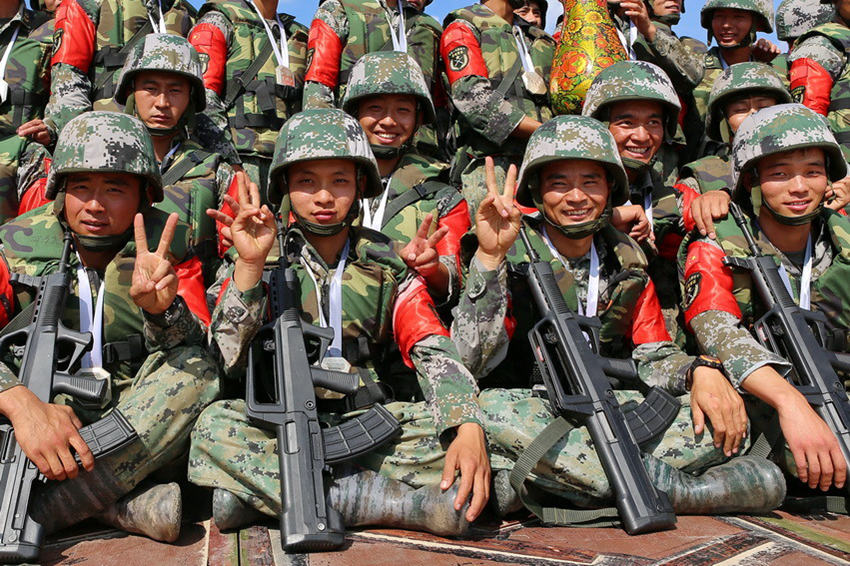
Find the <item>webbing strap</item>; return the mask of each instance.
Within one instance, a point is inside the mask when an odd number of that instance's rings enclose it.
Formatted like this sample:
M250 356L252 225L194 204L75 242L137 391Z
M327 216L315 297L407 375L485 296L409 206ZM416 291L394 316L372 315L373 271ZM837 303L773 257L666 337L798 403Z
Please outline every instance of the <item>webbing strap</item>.
M398 197L394 199L388 204L384 214L384 223L408 206L442 190L445 185L436 181L428 181L416 185L410 190L405 192Z
M225 109L229 111L232 107L238 97L244 92L247 87L248 83L252 82L257 75L260 69L270 57L273 50L273 44L268 40L257 57L249 66L242 75L235 80L235 85L227 94L224 103ZM234 85L234 82L229 83Z
M116 58L120 58L122 65L127 55L142 38L152 31L152 26L150 21L146 21L134 34L130 39L116 54ZM119 66L106 71L97 82L93 90L94 93L101 91L107 83L111 83L114 75Z
M204 161L197 155L198 151L191 151L185 158L168 169L162 176L162 185L167 186L172 185L182 179L184 175Z

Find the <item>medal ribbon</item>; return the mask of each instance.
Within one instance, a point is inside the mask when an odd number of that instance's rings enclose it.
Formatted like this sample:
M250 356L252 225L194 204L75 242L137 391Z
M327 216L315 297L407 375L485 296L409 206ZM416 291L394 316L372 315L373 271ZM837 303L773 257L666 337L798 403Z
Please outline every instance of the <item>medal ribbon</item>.
M402 0L398 0L398 22L397 31L394 29L389 12L385 9L384 15L388 24L394 51L399 52L407 52L407 41L403 9Z
M363 226L374 230L381 231L383 224L383 219L388 199L389 192L388 188L391 181L391 176L385 184L385 188L381 197L377 208L373 215L371 211L371 199L361 199L361 207L363 211Z
M258 15L264 27L269 40L271 42L276 60L279 66L289 69L289 57L286 34L282 23L277 14L275 14L275 19L279 28L280 34L280 41L278 45L274 38L272 30L268 23L253 0L247 1L254 9Z
M804 259L804 263L801 276L799 299L799 307L810 311L811 293L812 263L813 263L812 252L812 244L811 235L808 236ZM779 273L785 286L792 298L794 295L791 284L790 279L784 266L780 264L779 269Z
M306 259L303 263L316 291L319 315L319 326L332 328L334 333L333 340L327 352L325 357L342 357L342 330L341 326L342 318L342 287L341 283L350 247L350 240L347 239L329 286L329 322L324 315L322 291L316 276Z
M513 28L513 34L519 55L524 71L528 73L536 73L535 67L521 30L518 26L514 25Z
M164 17L161 6L161 0L157 1L158 20L155 20L152 14L148 10L148 18L152 25L154 32L163 34L167 33Z
M80 262L77 268L80 308L80 332L92 332L93 342L91 351L83 356L82 367L86 368L97 367L102 367L102 360L103 338L102 334L105 287L105 282L101 281L97 295L97 302L93 307L90 278L77 253L77 257Z

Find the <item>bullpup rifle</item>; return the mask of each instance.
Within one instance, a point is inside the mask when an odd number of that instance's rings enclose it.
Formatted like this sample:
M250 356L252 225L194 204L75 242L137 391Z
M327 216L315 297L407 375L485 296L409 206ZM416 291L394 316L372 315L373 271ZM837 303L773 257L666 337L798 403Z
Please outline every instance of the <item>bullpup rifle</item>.
M65 393L81 401L99 404L104 402L108 393L108 380L76 375L85 354L92 346L92 335L68 329L60 320L69 290L70 280L68 263L72 242L71 231L65 231L64 245L58 271L39 277L13 275L13 282L35 289L32 307L11 321L0 337L0 351L25 345L18 380L42 401L49 404L56 394ZM45 480L38 469L26 456L17 441L11 423L3 418L0 422L0 479L0 526L3 532L0 547L0 563L33 562L37 560L44 535L44 528L31 517L28 510L35 485ZM95 458L102 457L125 446L136 437L136 432L116 408L105 417L78 430ZM75 455L76 462L81 465L79 457Z
M318 360L322 359L333 339L333 330L302 323L296 299L299 284L295 273L288 263L285 247L285 234L282 228L277 232L280 252L278 267L268 277L273 320L261 327L249 350L246 381L247 416L258 425L275 430L278 442L282 504L280 521L282 546L288 552L328 551L339 547L344 543L344 526L341 517L326 501L323 473L325 466L345 461L364 454L385 443L400 431L400 425L390 412L379 403L374 404L366 411L335 426L322 428L319 421L314 387L318 386L341 393L352 394L359 390L360 378L358 374L325 369L309 362L308 344L318 345Z

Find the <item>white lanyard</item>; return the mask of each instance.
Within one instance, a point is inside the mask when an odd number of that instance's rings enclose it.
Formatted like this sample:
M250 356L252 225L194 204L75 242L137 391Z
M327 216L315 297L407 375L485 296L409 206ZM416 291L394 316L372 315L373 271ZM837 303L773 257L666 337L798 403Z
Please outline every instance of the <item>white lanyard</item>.
M361 204L363 211L363 225L364 227L379 231L382 229L383 219L388 199L389 190L386 188L381 196L378 206L374 214L371 211L371 206L370 199L362 199Z
M160 170L163 174L168 167L170 158L174 155L181 145L179 141L172 146L172 147L164 157L160 165Z
M167 33L167 31L161 6L161 0L158 0L157 4L158 16L158 20L155 20L149 10L148 17L151 23L155 33Z
M5 77L5 72L7 64L10 54L20 30L20 25L16 26L9 44L6 48L2 57L0 60L0 81Z
M528 48L522 35L522 31L518 26L514 25L513 28L513 33L517 48L524 71L530 73L536 73L536 70Z
M810 310L811 294L812 262L812 246L811 235L808 236L804 259L804 263L802 271L800 284L799 305L802 309ZM790 279L783 265L780 262L779 272L785 286L792 298L794 295L791 285Z
M282 23L277 14L274 15L279 28L280 34L280 41L278 46L276 43L272 31L266 20L253 0L249 0L249 4L255 9L266 31L268 38L272 45L276 60L279 66L289 68L289 58L286 34Z
M102 343L103 339L102 332L103 327L104 293L105 282L101 281L97 296L97 304L93 307L90 281L86 270L77 253L77 257L80 262L77 268L80 308L80 332L91 332L93 337L93 343L91 351L84 356L82 363L83 368L102 367Z
M403 9L402 0L398 0L398 31L394 30L389 11L385 9L384 15L388 24L394 51L399 52L407 52L407 41Z
M586 306L583 308L580 301L578 301L579 314L584 316L591 317L596 316L598 309L599 271L599 258L595 247L595 243L591 239L590 256L590 266L586 302ZM556 258L561 262L565 269L569 270L566 262L550 240L545 226L543 232L544 239L552 254Z
M324 314L323 303L321 288L308 262L305 261L305 268L316 289L320 326L332 328L334 333L333 340L327 352L325 357L342 357L342 278L345 267L351 241L347 240L341 254L329 287L329 311L330 321L327 320Z
M619 27L615 26L617 34L630 60L633 60L637 59L633 46L637 39L638 31L634 23L630 21L629 24L629 35L628 40Z

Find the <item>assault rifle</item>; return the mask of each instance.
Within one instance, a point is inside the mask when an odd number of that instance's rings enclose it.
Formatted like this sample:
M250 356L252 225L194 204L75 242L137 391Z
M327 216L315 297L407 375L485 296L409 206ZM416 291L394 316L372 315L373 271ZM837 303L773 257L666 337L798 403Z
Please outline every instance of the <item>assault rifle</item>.
M767 348L788 360L793 367L789 380L807 400L835 435L845 460L850 463L850 401L841 379L835 370L850 371L850 355L831 351L824 347L830 343L830 336L826 326L826 317L823 312L803 309L797 305L785 286L774 258L764 254L752 235L740 207L735 203L730 203L730 212L743 233L752 256L745 258L727 256L722 260L725 265L749 271L758 294L768 311L753 325L757 339Z
M35 289L32 306L11 321L0 337L0 351L25 345L18 380L43 402L50 402L56 394L65 393L79 400L100 404L106 399L109 383L105 380L73 374L79 369L83 355L92 347L92 335L67 329L61 322L70 282L68 261L72 242L70 231L65 231L64 246L57 272L39 277L13 276L13 282ZM45 480L38 469L25 455L15 438L11 423L4 419L0 424L0 522L2 541L0 545L0 563L33 562L37 559L44 534L42 525L30 517L28 510L35 483ZM136 432L116 408L108 416L78 430L96 459L123 447L136 437ZM79 457L75 454L76 464L81 465Z
M616 507L624 528L631 535L671 528L677 520L666 493L657 489L651 482L642 461L639 445L666 429L675 417L679 408L678 401L660 388L652 387L644 400L636 409L624 413L616 399L608 377L637 380L637 372L633 361L605 358L598 353L599 319L578 316L569 309L563 298L550 265L538 257L522 225L520 234L531 258L528 268L528 280L534 301L542 318L529 333L529 338L554 414L569 419L578 419L587 427L606 475L615 495Z
M400 425L389 411L376 402L368 411L335 426L321 429L314 387L318 386L341 393L352 394L358 391L360 379L358 374L329 370L311 364L308 358L308 344L318 345L318 360L322 359L333 338L333 330L302 323L296 302L298 281L286 257L284 230L278 230L279 266L268 275L273 320L260 329L249 350L246 381L247 416L261 426L275 429L278 442L282 503L280 522L282 546L288 552L330 551L344 544L344 527L341 517L326 501L323 477L324 467L360 456L383 444L400 431ZM270 402L258 396L270 380Z

